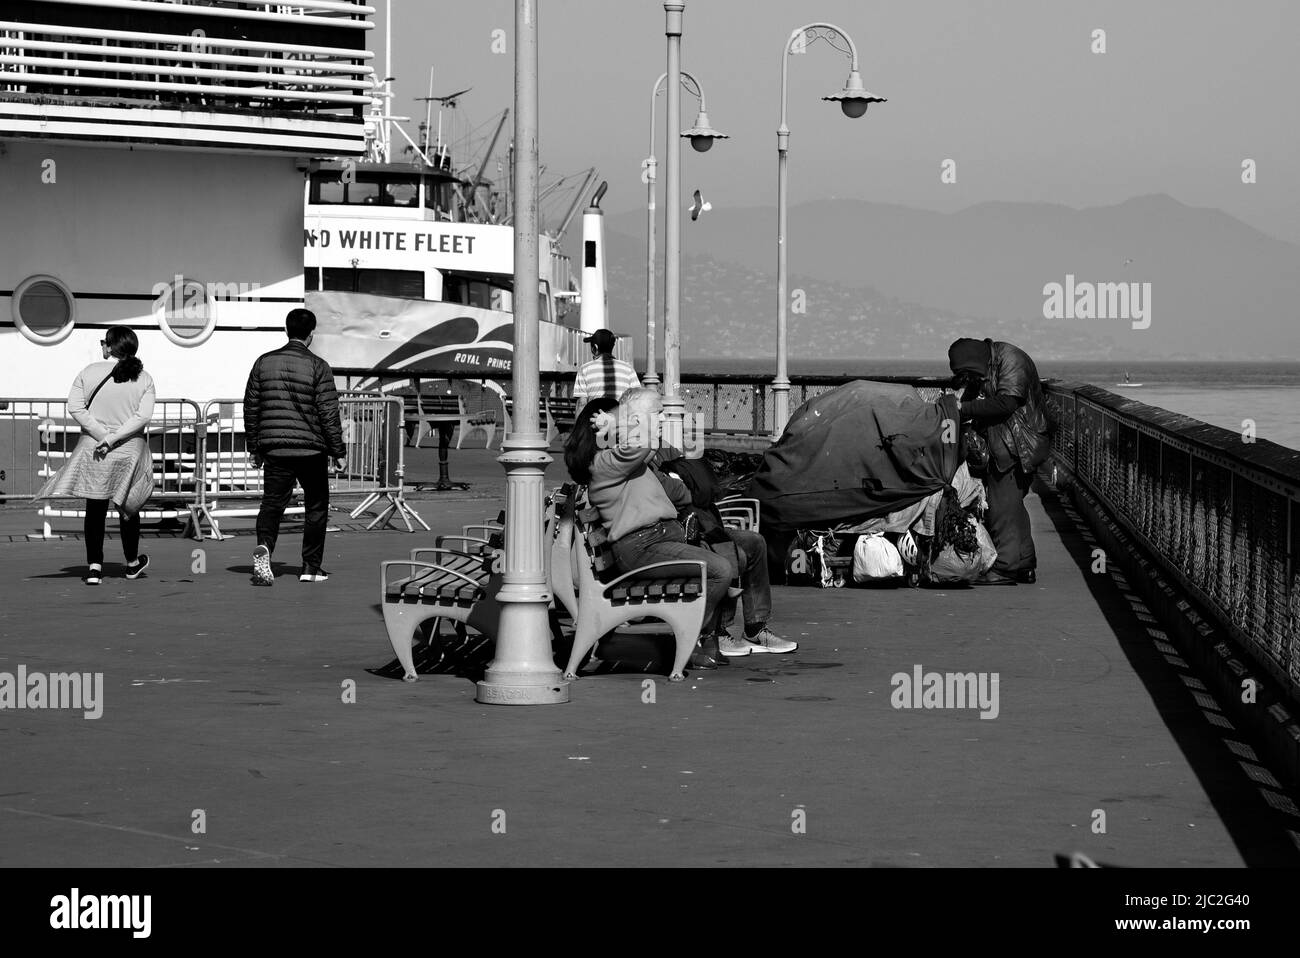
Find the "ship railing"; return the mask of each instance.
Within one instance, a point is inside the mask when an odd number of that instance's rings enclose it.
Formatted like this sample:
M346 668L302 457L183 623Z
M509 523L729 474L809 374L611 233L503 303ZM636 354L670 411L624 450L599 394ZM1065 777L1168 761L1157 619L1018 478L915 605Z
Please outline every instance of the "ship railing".
M333 46L288 42L289 38L267 33L268 40L232 39L205 35L202 29L178 33L55 24L6 19L0 10L0 68L7 93L85 100L99 106L128 106L137 101L181 105L189 103L234 111L334 114L342 110L358 120L373 101L374 69L362 63L374 55L356 46ZM314 3L280 4L203 5L185 14L248 20L251 34L258 37L258 28L284 31L284 24L318 23L323 26L370 28L365 18L374 8L349 3L318 0ZM126 26L128 14L154 10L159 18L178 14L176 5L145 0L116 0L99 5L121 11ZM133 23L147 27L152 21L140 18ZM167 30L167 19L159 19L161 30ZM274 9L291 5L295 13Z
M1159 570L1209 613L1294 701L1300 698L1300 583L1295 559L1300 546L1300 453L1255 437L1248 421L1239 433L1137 402L1091 385L1054 383L1045 387L1057 421L1053 439L1055 461L1095 498L1110 517L1152 556Z

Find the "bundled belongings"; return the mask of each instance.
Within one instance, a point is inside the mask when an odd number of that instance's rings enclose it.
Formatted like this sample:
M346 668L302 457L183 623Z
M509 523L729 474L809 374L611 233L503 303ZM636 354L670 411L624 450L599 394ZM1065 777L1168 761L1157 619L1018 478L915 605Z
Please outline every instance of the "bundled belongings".
M855 547L852 568L853 581L860 584L867 582L902 577L904 573L903 562L899 549L881 533L859 536Z
M962 453L954 434L959 417L955 396L945 396L934 402L924 401L913 386L855 380L813 398L796 410L778 442L768 449L750 484L749 494L761 502L764 534L810 528L824 529L886 515L923 500L952 482Z
M935 532L931 545L928 580L937 584L959 584L972 582L989 570L997 559L997 551L988 532L975 516L962 508L956 497L945 494L938 510Z

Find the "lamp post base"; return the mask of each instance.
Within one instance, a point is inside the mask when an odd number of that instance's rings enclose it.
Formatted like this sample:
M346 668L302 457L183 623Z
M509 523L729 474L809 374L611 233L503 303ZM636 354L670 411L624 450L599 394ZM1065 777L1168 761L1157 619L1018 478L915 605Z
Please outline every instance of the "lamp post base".
M540 686L520 684L509 680L498 683L486 679L477 683L476 701L483 704L518 705L564 704L570 701L569 681L561 679L551 685Z
M495 598L500 606L495 655L477 686L476 701L487 704L514 705L562 704L570 701L569 686L554 663L547 607L551 598L545 574L543 522L544 467L552 460L547 454L545 438L537 433L511 434L505 438L505 452L498 459L507 470L505 581Z

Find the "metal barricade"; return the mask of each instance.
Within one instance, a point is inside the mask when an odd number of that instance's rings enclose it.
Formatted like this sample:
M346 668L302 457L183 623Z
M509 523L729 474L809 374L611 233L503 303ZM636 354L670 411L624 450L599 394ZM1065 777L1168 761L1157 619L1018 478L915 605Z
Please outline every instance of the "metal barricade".
M0 502L34 500L43 485L67 462L81 438L81 427L68 415L66 399L22 398L0 400ZM148 523L185 518L196 489L199 408L195 402L182 399L157 399L146 437L152 457L155 488L140 517ZM51 519L84 519L84 506L72 506L81 500L70 497L49 498L37 509L42 531L28 535L30 539L61 538L53 531Z
M410 532L414 531L412 520L428 531L429 527L403 498L404 455L401 430L403 410L401 400L368 393L344 393L338 401L346 448L343 471L330 473L331 498L363 495L363 502L349 513L354 520L380 501L387 502L367 528L390 524L394 515L400 516ZM238 504L262 498L265 478L247 450L242 400L220 399L210 401L203 407L200 474L197 497L190 508L190 534L197 539L207 538L224 539L219 520L226 517L255 517L259 507ZM302 505L287 508L286 513L303 514Z
M378 502L386 502L367 529L390 524L394 515L400 516L409 532L414 532L412 519L427 531L431 529L404 498L404 399L397 397L358 393L344 393L339 397L340 415L347 451L343 470L334 474L331 484L331 493L346 494L365 493L365 499L349 515L355 520Z

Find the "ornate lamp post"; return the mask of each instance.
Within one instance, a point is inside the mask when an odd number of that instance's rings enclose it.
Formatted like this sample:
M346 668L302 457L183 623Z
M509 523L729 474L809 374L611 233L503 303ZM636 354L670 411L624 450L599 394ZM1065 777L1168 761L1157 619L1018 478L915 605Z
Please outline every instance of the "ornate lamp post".
M655 312L656 252L656 200L657 162L655 156L655 136L656 102L668 75L664 73L660 75L653 89L650 118L650 148L645 164L645 180L647 184L647 308L646 316L647 346L646 374L643 381L648 386L657 386L660 381L656 371L656 316ZM680 135L691 140L692 146L697 152L708 152L715 139L726 139L728 135L712 129L708 119L704 93L697 80L689 72L681 71L683 86L699 100L700 109L693 127Z
M515 121L513 162L514 204L514 323L515 339L512 383L515 406L512 432L505 437L500 461L507 472L504 583L498 595L501 609L495 656L477 687L477 702L519 705L569 702L569 686L553 662L547 613L549 594L545 569L543 533L544 468L552 461L546 451L548 445L539 427L539 310L538 157L538 55L537 32L538 0L515 0L516 20L515 55Z
M857 50L852 40L844 31L830 23L814 22L792 31L784 46L782 59L780 124L778 128L778 164L777 287L778 309L777 338L777 369L772 388L774 396L774 436L779 436L788 420L790 383L787 367L787 312L788 302L786 229L787 225L787 157L790 130L787 124L787 89L789 56L797 51L801 53L818 40L823 40L831 47L850 58L851 70L843 90L822 100L838 101L845 116L852 118L862 117L870 103L886 101L865 90L860 74Z

